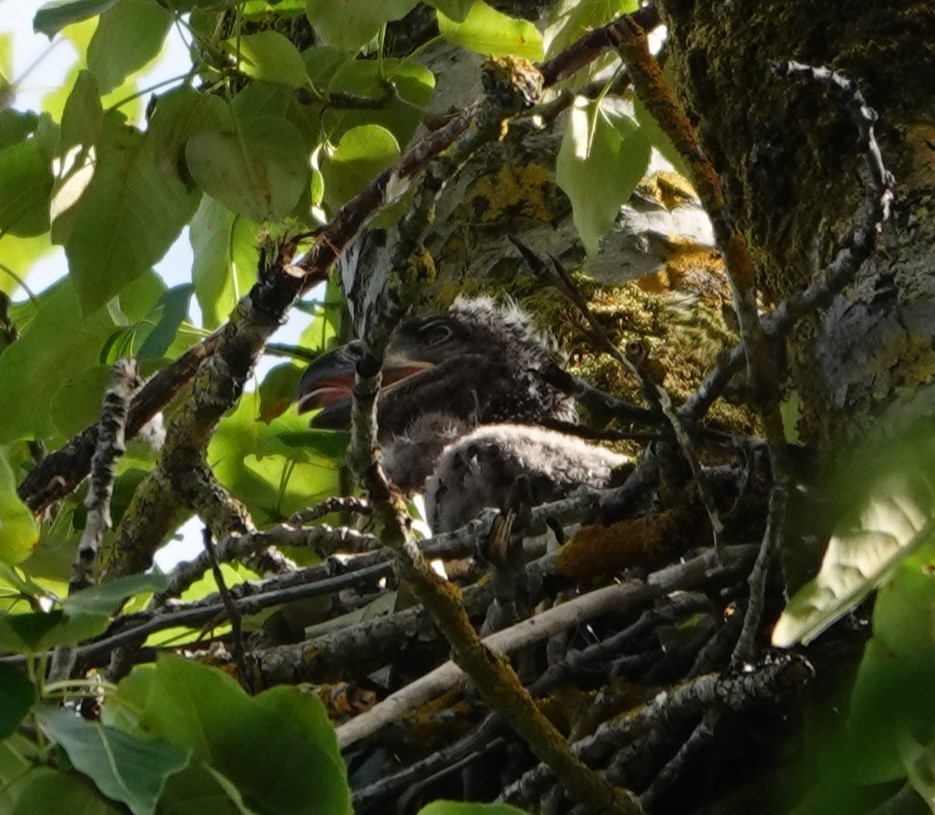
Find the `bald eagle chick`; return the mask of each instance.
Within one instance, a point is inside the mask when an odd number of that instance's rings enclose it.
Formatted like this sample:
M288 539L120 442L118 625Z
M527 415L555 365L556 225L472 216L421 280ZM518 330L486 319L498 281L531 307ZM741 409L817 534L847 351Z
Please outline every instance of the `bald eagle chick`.
M437 533L462 526L486 507L504 509L518 476L526 476L535 504L555 500L581 485L607 487L613 469L628 461L627 457L538 426L548 419L574 421L576 414L572 399L547 382L543 372L553 364L553 347L533 330L527 316L513 306L498 307L489 299L459 299L446 314L407 320L398 327L391 340L382 366L383 384L378 401L378 423L386 473L398 487L410 493L424 492L431 528ZM349 427L354 366L360 354L360 344L353 342L320 357L306 370L299 387L299 411L323 408L311 421L317 427L342 428Z

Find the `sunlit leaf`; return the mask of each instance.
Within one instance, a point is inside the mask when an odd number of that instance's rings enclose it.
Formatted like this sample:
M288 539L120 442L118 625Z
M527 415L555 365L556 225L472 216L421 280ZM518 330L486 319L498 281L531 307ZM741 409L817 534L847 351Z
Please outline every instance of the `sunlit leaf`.
M628 199L648 167L651 149L646 137L632 120L599 102L594 102L578 97L571 111L557 159L556 182L568 196L572 205L574 223L589 256L597 253L601 236L613 225L621 207Z
M265 422L269 422L281 415L295 402L297 389L303 370L300 366L292 363L283 363L272 368L263 379L258 389L260 400L260 418Z
M9 294L14 292L20 287L19 280L28 280L30 274L36 261L51 252L53 248L48 233L43 233L34 237L26 238L10 235L3 235L0 239L0 257L3 261L0 265L0 291Z
M399 145L391 132L377 125L365 125L347 131L334 150L325 154L321 162L320 170L324 178L324 201L332 207L337 207L347 202L370 182L378 173L394 164L400 155Z
M101 15L97 29L91 39L87 52L87 66L98 79L102 94L108 93L121 85L127 77L144 67L159 54L172 21L172 15L166 8L152 0L120 0Z
M191 757L191 750L154 738L141 738L129 735L118 729L87 721L70 711L43 705L37 708L37 717L44 732L65 751L74 767L92 779L104 795L127 805L133 815L148 815L154 811L167 778L187 766Z
M13 38L11 33L0 34L0 85L12 83L13 78Z
M429 0L426 4L436 9L450 19L456 22L463 21L474 4L475 0Z
M919 546L933 537L935 525L932 520L935 503L935 488L929 478L919 471L893 473L883 478L858 512L839 525L830 541L818 576L795 594L777 623L772 636L773 644L779 647L788 647L798 642L808 643L861 601L891 574L893 569Z
M249 289L256 279L260 253L256 236L258 227L256 223L232 212L213 198L205 197L192 220L189 235L193 253L192 280L205 327L213 329L225 321L236 303Z
M438 15L439 31L446 40L466 49L490 56L501 56L510 55L535 60L543 59L542 36L531 22L510 17L494 9L481 0L476 0L463 20L459 22L449 18L439 10Z
M261 222L269 218L280 219L289 214L308 185L309 167L305 141L301 133L292 125L278 118L263 116L237 123L235 132L204 132L195 134L189 141L186 150L186 157L191 174L202 189L234 211L252 220Z
M71 497L63 502L59 510L41 523L39 543L29 558L18 565L27 579L41 587L42 594L47 596L62 597L67 595L69 581L81 532L75 525L75 513L79 503L77 497ZM82 519L85 510L81 505ZM34 591L28 593L35 595Z
M550 58L566 49L589 31L604 25L620 15L635 11L639 5L638 0L561 0L552 8L544 35L546 50L545 57Z
M275 31L263 31L255 34L244 35L238 39L229 41L227 45L235 55L239 53L240 60L239 67L247 75L255 79L282 84L292 88L301 88L307 84L304 62L296 47L283 35Z
M377 2L370 0L307 0L306 13L316 33L324 43L335 46L349 52L356 53L374 37L384 23L402 18L417 5L417 0L384 0Z
M320 497L334 493L338 485L338 460L343 452L345 434L308 429L307 419L290 410L268 424L260 419L259 394L244 394L235 411L225 416L208 447L208 459L220 482L245 503L257 522L261 523L279 520ZM303 440L293 443L292 438Z
M282 16L304 14L306 7L306 0L247 0L242 7L242 13L245 18L254 18L265 19L271 11ZM201 0L202 5L209 5L208 0Z
M690 181L693 179L685 159L672 143L668 135L663 130L639 97L634 97L634 115L640 126L653 146L661 153L663 157L671 163L677 172ZM666 65L667 73L671 66Z

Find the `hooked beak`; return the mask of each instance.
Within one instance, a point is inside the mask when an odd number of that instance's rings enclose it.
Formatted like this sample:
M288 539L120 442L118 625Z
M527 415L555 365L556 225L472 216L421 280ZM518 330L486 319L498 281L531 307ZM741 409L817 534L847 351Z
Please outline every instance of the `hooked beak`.
M300 415L320 408L319 413L311 419L310 425L317 428L338 430L350 428L352 395L357 360L361 354L361 346L356 340L318 357L308 368L299 382L297 408ZM382 370L382 388L385 389L431 366L428 362L412 360L391 353L385 358Z

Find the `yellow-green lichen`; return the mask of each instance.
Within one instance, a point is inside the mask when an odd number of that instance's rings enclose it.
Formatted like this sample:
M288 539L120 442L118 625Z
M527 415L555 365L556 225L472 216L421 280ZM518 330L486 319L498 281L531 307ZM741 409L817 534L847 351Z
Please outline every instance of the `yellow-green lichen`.
M468 203L475 218L483 223L493 223L509 217L523 216L547 223L552 219L552 200L556 197L551 171L543 165L534 163L519 167L515 166L502 167L495 174L483 176L474 186Z

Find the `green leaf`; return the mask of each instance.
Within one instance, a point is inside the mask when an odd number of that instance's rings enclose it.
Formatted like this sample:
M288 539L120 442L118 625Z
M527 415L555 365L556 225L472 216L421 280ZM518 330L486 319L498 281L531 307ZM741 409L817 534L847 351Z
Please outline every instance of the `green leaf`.
M22 112L9 108L0 111L0 150L13 144L24 141L36 130L40 117L32 111Z
M339 69L318 77L331 93L344 93L371 99L384 99L387 95L387 84L391 85L405 105L389 101L385 107L367 110L327 108L323 114L332 141L338 139L349 129L365 125L379 125L391 131L400 145L407 144L422 120L415 108L426 108L431 100L436 80L431 71L409 60L385 59L380 62L372 60L355 60L341 65Z
M121 85L127 77L144 67L159 54L173 18L171 12L153 0L120 0L101 15L98 26L91 39L87 52L87 66L98 78L102 94L108 93Z
M179 327L188 315L190 301L195 287L191 284L183 284L169 289L163 293L148 320L156 323L137 353L140 359L160 358L164 356L176 338Z
M72 282L66 279L56 284L40 296L38 313L26 328L21 337L0 356L0 392L5 395L0 401L0 444L26 436L38 438L51 435L54 431L49 415L49 404L62 383L76 371L81 371L97 363L100 351L107 338L113 331L114 324L105 309L83 319Z
M243 396L234 412L224 417L208 448L208 460L221 483L246 504L257 523L278 521L316 499L331 494L338 488L338 460L342 457L346 434L309 429L305 418L289 411L268 424L261 420L259 410L259 394L251 393ZM302 443L290 443L292 438L302 438Z
M263 379L258 388L260 400L260 416L261 420L268 423L284 413L295 401L298 384L304 369L293 363L283 363L272 368Z
M30 785L32 780L29 776L36 772L35 759L36 748L34 744L19 734L15 734L10 737L0 741L0 811L7 813L16 813L19 801L23 793ZM49 810L35 809L34 812L44 812ZM51 770L40 768L45 772L51 774Z
M181 181L163 172L139 132L124 125L119 115L109 114L106 118L93 179L77 204L72 227L65 244L70 274L85 313L93 312L160 260L193 214L199 199L198 191L188 190Z
M0 585L13 590L22 597L35 599L42 598L50 599L47 591L27 575L21 574L19 569L15 569L0 562Z
M308 310L312 317L312 321L302 333L298 344L303 348L314 351L324 351L328 349L336 338L339 330L342 310L344 306L342 290L332 275L326 285L323 300L319 303L313 303Z
M571 110L557 159L556 182L568 196L572 205L574 223L588 254L593 256L598 251L600 238L614 223L620 208L626 201L646 171L651 153L650 145L642 132L632 120L601 104L578 97Z
M930 692L929 681L935 668L935 547L931 542L911 555L879 591L873 613L873 636L866 647L852 692L847 728L851 749L848 772L861 783L877 783L904 778L907 770L904 749L914 747L908 740L911 734L928 734L935 723L935 700Z
M436 9L450 19L461 23L465 18L474 4L475 0L427 0L426 4Z
M898 565L917 548L935 535L935 522L932 517L935 506L935 486L923 472L909 469L884 476L858 512L839 524L829 543L818 576L795 594L778 621L772 635L773 644L778 647L789 647L798 642L807 644L855 606L889 577Z
M103 124L103 109L95 76L90 71L80 71L65 103L55 155L59 162L51 202L52 239L61 245L67 240L75 215L74 205L81 198L94 176L97 156L96 146L99 140Z
M37 695L36 688L28 678L18 669L11 665L0 663L0 739L5 739L12 734L29 711L36 699Z
M97 636L105 630L110 621L109 615L82 615L68 616L64 611L55 610L48 612L37 612L17 614L0 613L0 648L19 653L38 653L63 644L73 644Z
M930 740L925 743L920 743L908 730L900 742L900 756L906 769L906 773L910 785L924 801L928 802L931 809L935 800L935 741Z
M193 750L194 759L237 788L247 806L271 815L333 815L343 815L351 813L345 766L324 708L316 696L288 687L278 687L251 698L225 673L173 656L162 655L157 661L155 669L137 669L121 682L116 693L106 703L103 715L105 725L120 721L124 728L139 727L142 731Z
M13 41L12 34L5 33L0 36L0 85L8 85L12 82L13 76Z
M400 19L410 12L417 4L418 0L384 0L377 2L370 0L307 0L306 13L316 33L324 43L355 53L375 37L384 23Z
M112 804L101 796L89 781L76 773L67 774L38 764L38 757L30 761L22 758L22 767L17 771L11 766L11 772L5 774L0 767L0 811L14 815L42 815L61 811L62 803L67 801L68 812L83 815L125 815L126 810ZM24 748L18 743L6 752L22 753ZM2 748L14 740L10 739L0 744L0 763L3 762Z
M87 721L66 710L44 705L35 710L43 731L65 751L74 767L91 778L105 796L127 805L134 815L149 815L154 812L166 779L186 767L191 759L191 751L158 739L134 737L114 728Z
M33 138L7 147L0 151L0 231L27 237L37 235L48 230L50 202L53 180L49 156L45 154L37 140Z
M113 615L127 599L138 595L155 593L164 589L168 583L168 578L159 572L121 577L102 584L88 587L72 594L60 601L62 606L67 612L75 614Z
M111 378L111 365L95 365L68 376L52 397L49 407L49 415L59 433L65 438L69 438L100 418L104 395Z
M635 11L639 5L638 0L561 0L552 8L544 36L546 46L545 57L550 58L566 49L589 31L604 25L620 15Z
M103 13L113 6L118 0L53 0L39 8L33 20L33 27L36 32L47 35L50 39L63 28L74 23L85 20Z
M464 803L452 801L436 801L420 809L418 815L526 815L525 811L506 804L482 804Z
M305 140L297 128L280 118L262 116L245 121L236 120L234 132L205 132L194 134L186 148L186 157L191 174L202 189L234 211L252 220L261 222L267 219L281 219L292 211L309 182L309 164Z
M236 40L228 41L227 46L235 55L239 47L239 68L245 74L255 79L282 84L292 88L303 88L308 81L303 60L295 46L283 35L274 31L264 31L257 33L243 36Z
M533 24L525 20L510 17L494 9L480 0L476 0L463 21L457 22L438 11L438 21L440 34L451 43L472 51L490 56L513 56L536 60L543 59L543 44L541 35Z
M34 266L35 262L52 250L49 233L47 232L32 238L23 238L7 234L0 237L0 256L3 260L3 264L12 271L21 280L27 279ZM0 267L0 290L10 295L19 288L19 282Z
M257 241L257 224L230 211L214 198L205 197L192 220L189 235L193 253L192 277L205 328L213 329L224 322L236 304L256 280L260 254Z
M242 9L242 13L245 18L262 20L267 19L271 12L281 16L297 16L305 13L306 5L306 0L247 0ZM209 5L206 1L202 0L202 4Z
M400 148L393 134L379 125L366 125L348 130L333 151L324 153L320 168L324 181L324 202L335 209L350 200L379 173L394 164L400 156Z
M160 96L150 119L146 135L146 146L163 173L190 185L192 180L185 165L184 151L187 142L192 135L202 131L214 131L231 130L233 126L233 119L229 106L216 96L202 94L187 86L182 86Z
M29 508L21 501L16 491L16 479L4 451L0 449L0 563L11 565L18 563L27 558L38 542L39 532L35 518Z

